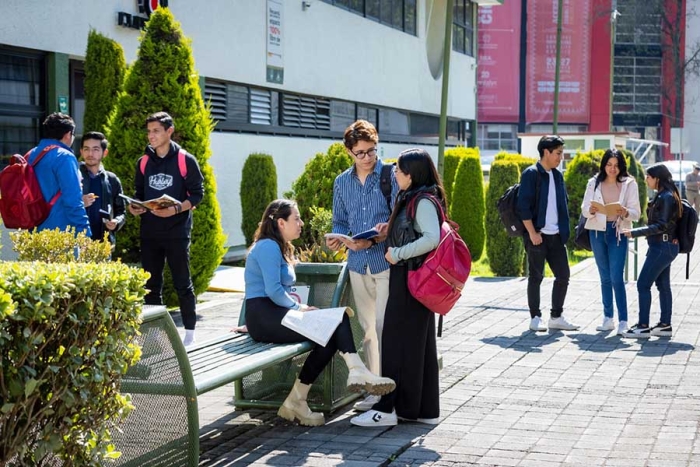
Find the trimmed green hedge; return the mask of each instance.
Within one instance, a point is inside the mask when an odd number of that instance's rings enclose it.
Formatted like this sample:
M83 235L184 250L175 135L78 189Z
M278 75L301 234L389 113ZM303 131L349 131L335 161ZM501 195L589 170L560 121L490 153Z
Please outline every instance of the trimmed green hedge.
M247 247L253 243L254 235L261 218L268 204L277 198L277 177L275 164L271 155L260 153L253 153L248 156L242 170L242 176L240 190L240 195L242 210L242 216L241 225Z
M308 221L313 218L311 207L318 207L332 210L333 200L333 187L335 179L338 175L351 166L353 162L342 143L334 143L328 149L326 153L318 153L306 164L303 173L292 183L292 190L283 194L286 198L293 199L297 202L302 220ZM316 243L310 229L303 229L301 239L296 243L309 247Z
M622 150L626 158L628 169L628 173L635 178L638 187L641 212L641 216L638 225L644 225L647 221L646 210L648 203L648 196L645 175L644 169L639 161L635 159L633 153L627 150Z
M473 260L477 261L482 255L485 241L484 217L485 213L483 176L480 159L478 152L462 156L455 177L452 202L449 215L460 227L459 233L469 248Z
M84 133L92 131L104 132L108 119L116 104L118 96L122 89L126 68L126 64L123 49L119 43L91 29L88 36L84 68L85 72L84 86L85 90L85 108L83 124Z
M496 205L498 200L510 186L520 181L520 171L517 163L506 159L497 159L491 166L489 178L489 184L486 195L486 250L490 268L496 276L513 277L522 275L522 271L525 253L522 239L508 235L500 219Z
M574 242L574 229L578 222L581 212L581 206L585 192L588 180L599 172L600 164L604 150L595 150L588 152L578 152L574 158L568 164L564 176L565 183L568 196L568 205L570 220L571 235L567 244L568 248L574 248L579 249Z
M44 465L54 455L64 461L64 465L97 466L106 465L107 459L118 457L108 432L132 409L129 397L119 393L121 376L140 358L140 349L132 342L139 329L139 318L147 273L117 262L84 264L78 263L52 264L34 262L24 263L0 262L0 365L2 374L0 388L0 459L15 465Z
M193 226L191 236L190 267L195 293L200 294L205 291L224 254L225 237L222 230L220 210L216 195L217 191L216 182L209 160L211 153L209 137L214 126L203 100L190 42L168 8L158 8L151 16L142 35L137 59L128 70L124 87L108 125L108 138L111 142L110 157L105 159L106 168L116 173L121 180L125 194L134 194L134 178L137 162L148 142L145 131L147 116L158 111L168 112L174 119L175 129L172 138L197 159L204 178L204 197L193 213ZM139 262L139 221L130 218L118 234L115 255L128 263ZM178 304L169 269L165 267L165 279L163 295L165 303L172 306Z
M455 176L461 159L463 155L464 151L460 151L464 148L452 148L445 151L444 158L442 180L446 198L446 204L449 210L453 192Z

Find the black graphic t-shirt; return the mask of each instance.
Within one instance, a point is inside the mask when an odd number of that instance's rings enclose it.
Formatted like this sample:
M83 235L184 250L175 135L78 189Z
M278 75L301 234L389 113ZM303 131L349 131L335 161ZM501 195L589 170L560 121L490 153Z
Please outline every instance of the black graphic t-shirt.
M204 191L202 175L196 159L187 152L185 160L187 169L185 178L181 175L178 159L178 153L181 148L177 143L171 142L171 148L167 155L161 159L149 145L146 149L145 155L148 159L144 172L141 172L141 164L137 163L135 178L135 195L138 200L151 200L166 194L180 201L189 200L194 207L202 200ZM164 219L147 212L141 215L141 238L189 238L192 225L192 211L188 210Z

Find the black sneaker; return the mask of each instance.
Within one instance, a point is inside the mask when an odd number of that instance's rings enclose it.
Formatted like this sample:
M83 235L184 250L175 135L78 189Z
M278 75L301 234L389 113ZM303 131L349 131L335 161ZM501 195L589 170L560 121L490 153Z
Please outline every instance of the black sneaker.
M641 339L648 339L651 335L651 329L647 326L642 326L637 324L628 330L622 333L622 337Z
M652 327L650 333L652 336L663 337L672 337L672 326L669 324L658 323L656 326Z

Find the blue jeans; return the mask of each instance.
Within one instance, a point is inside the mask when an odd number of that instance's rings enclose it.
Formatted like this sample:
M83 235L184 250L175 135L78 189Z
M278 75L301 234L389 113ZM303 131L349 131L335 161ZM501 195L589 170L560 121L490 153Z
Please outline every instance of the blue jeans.
M619 321L628 321L626 290L623 275L628 247L628 238L622 235L618 242L614 222L607 222L605 232L589 230L590 240L601 282L601 290L604 316L612 319L614 315L613 304L613 293L617 307Z
M670 282L670 265L679 253L679 246L670 242L656 241L649 241L649 246L644 264L638 278L637 286L639 297L639 324L649 325L651 301L651 286L655 282L659 293L659 298L661 314L660 322L671 325L672 312L672 296Z

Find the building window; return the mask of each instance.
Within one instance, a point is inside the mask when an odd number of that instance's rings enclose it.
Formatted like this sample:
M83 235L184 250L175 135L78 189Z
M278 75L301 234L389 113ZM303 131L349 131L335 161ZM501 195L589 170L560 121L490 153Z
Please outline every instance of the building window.
M503 151L517 151L517 145L518 141L517 134L517 125L499 124L478 124L477 143L478 147L485 150Z
M410 34L416 35L416 0L322 0L325 2L350 11L357 14Z
M16 153L24 154L38 143L40 136L40 127L42 119L45 115L46 87L44 76L45 68L43 55L18 52L0 49L0 166L7 165L10 156Z
M475 14L476 9L471 0L455 0L453 12L453 41L452 46L453 50L473 57L475 46L474 34Z
M625 57L615 56L613 83L613 112L619 114L661 114L661 105L662 59L658 57Z
M616 17L615 30L615 43L629 45L660 45L661 41L662 23L661 18L663 2L651 2L647 0L626 0L617 2L617 10L620 14Z

